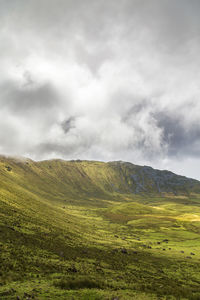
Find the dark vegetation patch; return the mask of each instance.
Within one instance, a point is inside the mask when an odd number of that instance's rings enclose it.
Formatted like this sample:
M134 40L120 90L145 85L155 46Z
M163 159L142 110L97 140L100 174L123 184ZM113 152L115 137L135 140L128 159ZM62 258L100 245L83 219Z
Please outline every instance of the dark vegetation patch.
M54 283L55 286L60 288L63 289L71 290L82 289L86 289L84 288L91 289L104 289L106 286L103 282L92 279L82 278L84 279L67 279L63 278L55 282Z

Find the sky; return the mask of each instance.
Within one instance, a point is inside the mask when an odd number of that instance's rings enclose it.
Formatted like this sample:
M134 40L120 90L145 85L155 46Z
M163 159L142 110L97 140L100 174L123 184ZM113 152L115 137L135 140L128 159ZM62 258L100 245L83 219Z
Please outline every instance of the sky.
M160 169L167 169L186 176L200 179L200 5L200 0L46 0L0 0L0 153L6 155L23 156L38 160L55 158L99 160L104 161L122 160L141 165L148 165Z

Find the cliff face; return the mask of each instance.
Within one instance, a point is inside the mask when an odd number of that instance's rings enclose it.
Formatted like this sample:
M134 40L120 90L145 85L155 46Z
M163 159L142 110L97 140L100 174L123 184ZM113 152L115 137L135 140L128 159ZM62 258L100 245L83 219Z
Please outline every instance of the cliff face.
M196 180L175 174L169 171L165 170L161 171L148 166L139 166L124 162L114 162L109 164L121 174L123 179L126 183L129 188L132 192L137 194L144 193L149 193L153 194L162 193L185 194L188 194L192 192L200 192L200 182Z

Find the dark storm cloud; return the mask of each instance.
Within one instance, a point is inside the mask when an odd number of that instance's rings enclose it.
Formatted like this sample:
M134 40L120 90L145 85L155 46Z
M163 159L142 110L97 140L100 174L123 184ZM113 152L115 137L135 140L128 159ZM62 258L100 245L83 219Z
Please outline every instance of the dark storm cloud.
M193 156L200 157L200 123L198 122L192 123L186 126L184 121L184 117L177 114L176 115L172 115L162 112L155 116L158 125L163 131L163 142L168 145L168 154L171 156Z
M65 133L67 134L70 130L71 129L75 127L74 122L75 124L75 118L73 117L69 117L68 119L63 122L62 123L61 125L64 132Z
M199 67L200 61L200 0L194 0L68 0L14 0L10 1L0 0L0 7L0 107L0 153L26 155L39 159L52 157L97 159L110 160L118 159L166 167L174 166L176 160L199 160L200 116L200 91L199 87L200 73ZM193 171L197 164L191 163ZM181 167L176 165L177 171ZM14 138L8 139L8 135Z

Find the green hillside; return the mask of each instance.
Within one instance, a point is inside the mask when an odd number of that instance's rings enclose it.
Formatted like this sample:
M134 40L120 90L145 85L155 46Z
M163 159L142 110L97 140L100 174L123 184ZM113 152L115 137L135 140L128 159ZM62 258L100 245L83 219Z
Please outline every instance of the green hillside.
M168 171L160 171L146 166L142 167L123 162L70 161L56 160L37 162L27 159L8 158L0 156L0 299L200 299L200 183L196 180L176 175Z

